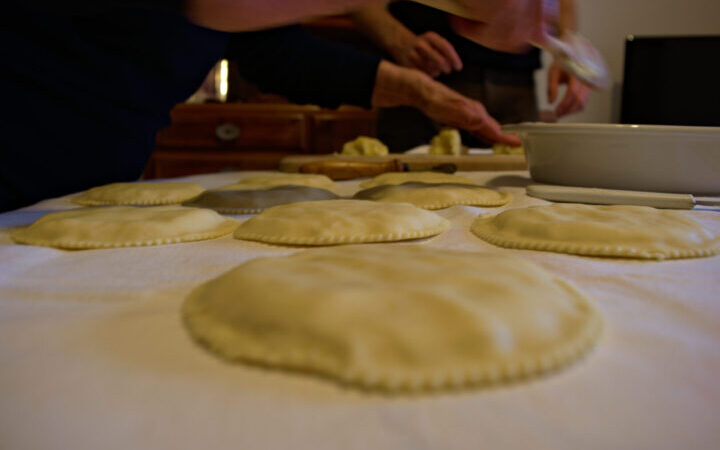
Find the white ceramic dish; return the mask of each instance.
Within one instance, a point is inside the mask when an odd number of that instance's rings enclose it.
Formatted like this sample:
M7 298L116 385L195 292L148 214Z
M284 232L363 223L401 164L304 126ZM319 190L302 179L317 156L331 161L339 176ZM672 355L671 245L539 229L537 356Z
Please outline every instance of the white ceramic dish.
M528 165L532 178L538 182L563 185L660 192L671 192L710 195L720 195L720 127L696 127L647 125L522 123L503 127L504 131L519 134L526 150Z

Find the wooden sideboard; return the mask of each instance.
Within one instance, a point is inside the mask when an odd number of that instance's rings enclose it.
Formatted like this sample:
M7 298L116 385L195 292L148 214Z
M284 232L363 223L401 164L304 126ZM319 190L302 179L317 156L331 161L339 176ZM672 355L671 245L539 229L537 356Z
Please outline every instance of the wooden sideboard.
M359 135L376 136L376 115L375 111L345 106L335 110L322 109L316 106L285 103L274 104L230 103L209 103L205 104L179 104L171 112L172 124L157 133L155 150L145 171L144 178L165 178L229 170L276 170L281 159L287 155L300 154L325 154L340 151L344 143L355 138Z

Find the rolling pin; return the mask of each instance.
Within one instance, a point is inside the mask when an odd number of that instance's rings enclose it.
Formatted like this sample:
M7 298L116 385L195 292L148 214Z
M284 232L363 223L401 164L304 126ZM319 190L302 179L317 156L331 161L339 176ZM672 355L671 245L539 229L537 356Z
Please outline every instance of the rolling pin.
M406 172L412 170L409 166L398 159L391 159L393 160L379 162L371 161L335 161L331 160L315 161L302 164L299 168L299 173L319 174L323 174L334 180L345 180L364 177L372 177L387 172ZM457 169L456 165L451 163L435 165L431 170L447 173L454 173Z

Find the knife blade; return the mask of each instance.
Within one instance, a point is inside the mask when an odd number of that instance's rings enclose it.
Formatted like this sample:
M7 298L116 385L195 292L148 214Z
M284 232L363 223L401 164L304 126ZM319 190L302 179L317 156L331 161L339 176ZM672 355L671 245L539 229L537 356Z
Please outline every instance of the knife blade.
M664 193L607 189L565 186L549 185L530 185L525 188L528 195L534 197L552 201L582 203L616 205L634 205L668 209L691 209L698 205L703 206L720 207L720 198L712 197L696 197L691 194Z

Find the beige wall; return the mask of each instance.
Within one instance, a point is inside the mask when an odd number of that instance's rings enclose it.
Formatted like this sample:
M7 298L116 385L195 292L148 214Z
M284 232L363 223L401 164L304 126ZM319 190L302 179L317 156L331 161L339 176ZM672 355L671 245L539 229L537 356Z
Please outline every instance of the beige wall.
M579 30L595 44L605 57L612 75L613 86L606 91L592 93L585 111L569 116L561 121L574 122L617 122L619 118L620 102L620 95L623 71L625 35L632 34L641 36L672 35L720 35L720 0L576 0L578 8ZM538 92L541 108L549 108L546 99L545 86L546 70L537 71ZM549 59L544 55L544 67L549 66Z

